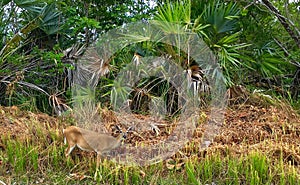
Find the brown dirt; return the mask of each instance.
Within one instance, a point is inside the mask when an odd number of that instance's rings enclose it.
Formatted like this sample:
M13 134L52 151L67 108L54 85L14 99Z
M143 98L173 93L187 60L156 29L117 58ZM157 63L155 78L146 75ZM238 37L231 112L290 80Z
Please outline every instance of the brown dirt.
M18 140L16 139L23 141L27 139L35 136L37 131L35 127L40 126L37 128L42 128L41 132L45 133L46 137L50 138L49 133L49 129L58 129L61 122L60 119L55 118L43 113L34 113L27 111L21 111L18 107L14 106L10 107L6 107L0 106L0 137L3 139L8 138ZM0 138L0 149L5 149L5 146L1 142ZM35 125L37 123L40 125Z

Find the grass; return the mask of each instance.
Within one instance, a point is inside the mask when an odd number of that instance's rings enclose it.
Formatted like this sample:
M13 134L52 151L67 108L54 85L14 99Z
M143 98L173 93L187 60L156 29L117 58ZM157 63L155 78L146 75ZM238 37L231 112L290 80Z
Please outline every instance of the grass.
M184 157L180 159L173 157L169 159L174 161L173 167L168 166L166 161L149 166L133 167L121 165L108 160L103 159L99 169L99 176L94 180L95 166L95 155L81 152L78 150L73 151L71 158L65 158L64 153L65 147L58 126L54 128L47 125L43 125L39 124L38 120L33 120L27 123L30 129L31 135L26 139L17 139L10 135L1 136L1 143L5 146L5 150L0 148L0 180L6 184L129 184L167 184L235 184L233 185L244 184L254 185L263 184L277 184L281 185L290 184L300 184L300 165L286 160L282 150L277 159L273 157L271 152L254 149L247 153L236 154L227 147L226 152L215 150L208 151L190 150L185 152L191 152L190 157ZM196 147L198 143L190 143L190 147ZM184 148L180 153L185 153Z
M64 148L56 139L48 147L43 143L39 145L35 142L27 140L23 142L6 138L2 138L2 142L6 145L6 150L0 152L3 163L0 170L1 174L0 180L8 184L30 184L34 183L49 184L148 184L248 184L252 185L261 184L300 184L299 176L296 167L290 164L287 166L282 158L278 161L273 161L260 152L256 151L244 156L230 156L232 155L222 156L217 153L201 158L192 158L185 160L185 164L181 168L173 169L167 169L165 164L162 162L154 165L142 167L131 167L119 165L107 160L103 160L99 170L101 175L95 180L92 178L95 171L95 161L93 157L72 155L74 160L65 158L63 154Z

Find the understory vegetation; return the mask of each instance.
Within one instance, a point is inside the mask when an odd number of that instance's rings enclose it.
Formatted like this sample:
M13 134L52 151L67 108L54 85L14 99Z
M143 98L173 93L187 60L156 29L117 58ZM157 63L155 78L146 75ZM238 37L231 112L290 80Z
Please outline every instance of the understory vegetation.
M224 77L224 81L227 88L241 85L252 91L256 89L268 95L272 95L286 99L297 109L299 105L299 49L300 45L299 36L299 2L295 1L291 3L272 1L253 2L243 1L235 2L218 0L214 1L162 1L155 2L141 1L137 2L133 1L116 2L104 1L79 2L67 1L62 2L52 1L42 2L38 0L17 1L1 1L1 14L0 73L0 104L7 106L17 105L29 109L33 109L54 115L55 104L64 104L71 107L72 101L72 87L74 72L81 57L87 48L95 43L102 43L101 39L108 31L130 23L138 23L139 27L146 26L149 21L161 21L157 25L164 32L173 32L175 28L163 22L181 25L181 31L197 34L205 43L214 54ZM104 74L96 84L97 101L108 104L113 82L122 68L133 61L134 53L139 53L144 57L169 55L179 65L184 69L188 68L186 60L192 60L188 53L184 53L178 49L179 45L171 46L163 43L146 40L141 35L155 37L155 33L141 33L134 31L126 39L135 40L135 44L124 43L124 47L109 58L105 58L105 54L98 53L100 58L106 63L94 71L98 74ZM201 62L195 61L204 69Z
M94 180L96 157L94 153L84 152L76 149L69 159L64 156L65 146L63 142L61 129L70 121L54 118L45 114L34 114L26 111L22 111L15 107L9 108L1 107L1 128L0 157L1 166L0 171L1 175L0 180L8 184L98 184L194 184L299 184L300 180L299 166L300 162L299 139L299 118L293 116L294 112L290 112L282 108L270 106L276 114L267 112L257 115L265 109L263 108L244 106L237 111L228 110L226 120L228 124L223 126L220 133L215 139L215 143L205 149L199 148L201 127L197 128L193 139L188 143L173 156L156 164L141 166L129 166L109 160L104 155L99 169L101 176ZM137 139L135 135L130 134L126 144L133 143ZM103 111L103 116L107 119L112 119L110 112ZM247 129L241 129L242 125L248 125ZM256 119L259 121L251 123L251 119ZM159 135L155 140L159 140L163 137ZM261 134L265 137L259 136Z

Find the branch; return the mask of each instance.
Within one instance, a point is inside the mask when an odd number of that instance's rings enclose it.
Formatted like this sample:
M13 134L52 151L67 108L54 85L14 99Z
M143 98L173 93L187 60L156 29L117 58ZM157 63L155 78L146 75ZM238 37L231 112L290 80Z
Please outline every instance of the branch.
M290 56L290 53L288 51L283 45L280 41L275 38L273 38L276 43L283 51L285 56L288 57ZM291 58L291 62L290 60L289 63L297 67L298 68L300 68L300 63L292 59Z
M300 49L300 35L297 35L292 29L289 23L291 23L291 21L282 15L273 5L270 1L266 0L262 0L262 1L265 5L278 19L285 29L295 42ZM299 32L298 29L297 31Z

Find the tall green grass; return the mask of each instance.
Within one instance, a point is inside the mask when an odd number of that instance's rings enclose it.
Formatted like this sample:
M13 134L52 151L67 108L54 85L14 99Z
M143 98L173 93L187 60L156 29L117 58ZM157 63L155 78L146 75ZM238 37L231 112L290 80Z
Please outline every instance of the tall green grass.
M5 150L0 150L0 158L2 162L0 166L0 180L7 183L26 184L38 183L43 184L128 184L224 184L248 184L252 185L261 184L300 184L300 180L299 167L285 162L283 156L276 160L270 159L261 152L257 151L238 156L230 155L230 150L225 156L218 153L212 154L206 154L196 151L195 156L206 156L188 158L184 160L184 165L177 168L171 169L167 169L165 161L154 165L139 167L131 167L118 164L108 160L103 159L99 169L99 176L95 179L93 178L96 170L95 161L95 155L88 155L77 150L73 152L70 158L65 158L64 153L65 146L63 144L62 139L57 130L51 131L46 137L43 128L36 127L34 137L23 141L6 137L2 137L1 141L5 146Z

